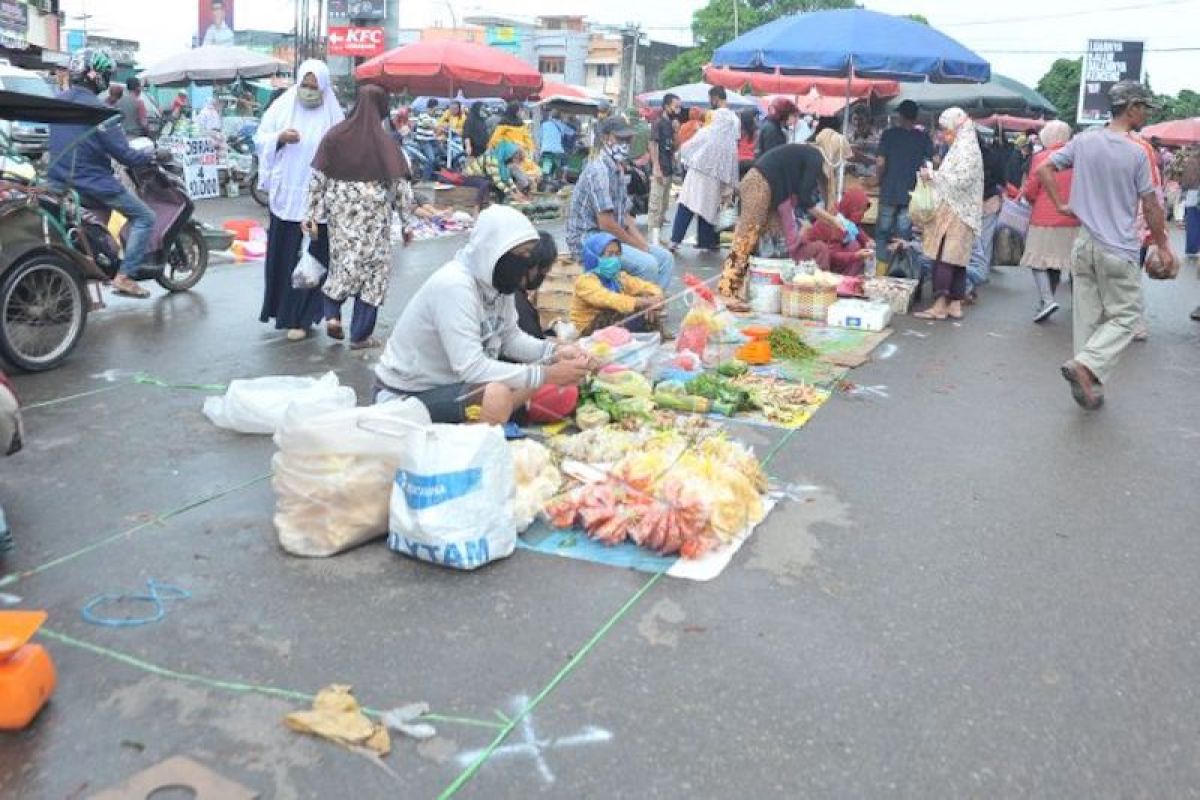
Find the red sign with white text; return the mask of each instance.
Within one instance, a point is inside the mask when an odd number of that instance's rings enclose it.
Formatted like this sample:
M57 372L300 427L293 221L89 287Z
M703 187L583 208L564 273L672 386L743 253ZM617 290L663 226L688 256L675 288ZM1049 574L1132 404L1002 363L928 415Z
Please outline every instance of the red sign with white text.
M330 26L328 34L328 56L374 57L386 51L384 28L378 27Z

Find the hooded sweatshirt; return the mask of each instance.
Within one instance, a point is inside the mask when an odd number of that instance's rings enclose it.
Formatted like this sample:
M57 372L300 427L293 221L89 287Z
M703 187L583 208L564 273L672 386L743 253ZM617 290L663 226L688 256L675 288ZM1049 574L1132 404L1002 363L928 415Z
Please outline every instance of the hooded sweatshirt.
M538 241L538 233L525 215L509 207L496 205L481 212L467 244L450 261L433 274L415 294L398 321L375 371L380 383L409 395L459 383L474 386L497 382L514 389L536 388L544 384L544 368L539 362L548 361L554 350L554 343L533 338L519 329L514 296L498 293L491 282L496 263L506 252L524 243ZM506 363L501 357L518 363Z

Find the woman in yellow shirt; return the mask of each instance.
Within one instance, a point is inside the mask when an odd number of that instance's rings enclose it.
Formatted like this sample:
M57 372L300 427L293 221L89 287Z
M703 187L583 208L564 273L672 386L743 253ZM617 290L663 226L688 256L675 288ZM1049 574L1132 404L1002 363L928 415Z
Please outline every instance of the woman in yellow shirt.
M439 127L444 130L451 131L460 136L462 135L466 116L463 111L461 102L457 101L452 101L447 110L442 115L439 120Z
M522 104L514 100L508 102L504 115L492 134L488 143L489 148L495 148L500 142L511 142L523 151L525 163L521 170L535 185L541 177L541 171L535 161L535 146L531 133L522 116Z
M644 332L657 326L662 292L656 284L638 278L621 270L621 242L609 233L596 233L587 237L583 244L583 261L584 273L576 279L570 314L571 322L582 335L589 335L597 330L618 324L634 332Z

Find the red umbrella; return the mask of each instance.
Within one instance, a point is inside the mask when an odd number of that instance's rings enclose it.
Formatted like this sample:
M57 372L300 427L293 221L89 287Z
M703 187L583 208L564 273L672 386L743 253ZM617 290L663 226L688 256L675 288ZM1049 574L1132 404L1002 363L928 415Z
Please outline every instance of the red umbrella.
M582 87L549 81L545 81L538 94L543 99L554 97L589 100L595 99Z
M359 82L378 84L394 93L448 97L461 93L464 97L505 97L525 99L541 90L543 80L537 70L519 59L495 48L465 42L447 41L419 42L401 47L369 60L356 69L355 76Z
M977 119L975 123L989 128L1023 132L1030 129L1041 130L1046 124L1046 120L1028 118L1006 115L993 115L982 119Z
M1159 137L1163 144L1173 146L1183 146L1200 143L1200 116L1194 118L1170 121L1144 127L1141 132L1143 138Z
M755 94L807 95L813 90L823 97L839 96L845 98L849 83L849 97L859 99L868 99L873 96L884 98L894 97L900 93L898 82L891 80L876 80L853 77L849 82L844 78L807 75L788 75L777 72L761 72L710 66L703 68L706 82L738 91L749 85Z

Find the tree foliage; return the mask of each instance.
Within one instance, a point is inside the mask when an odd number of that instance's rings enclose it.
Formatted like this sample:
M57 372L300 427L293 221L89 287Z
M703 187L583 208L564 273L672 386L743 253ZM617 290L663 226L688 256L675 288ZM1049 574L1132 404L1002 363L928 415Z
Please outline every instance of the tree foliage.
M1074 59L1059 59L1054 62L1049 70L1037 83L1037 90L1057 107L1060 119L1073 124L1076 118L1082 70L1082 58Z
M678 56L664 68L659 81L665 86L702 81L702 69L711 59L713 52L719 47L734 39L734 2L738 2L738 32L743 33L779 18L797 13L833 9L855 8L859 5L852 0L711 0L693 14L692 29L695 45Z

